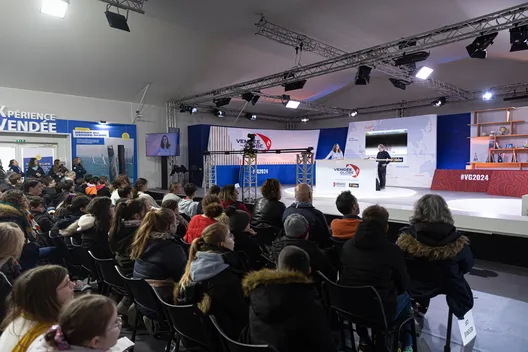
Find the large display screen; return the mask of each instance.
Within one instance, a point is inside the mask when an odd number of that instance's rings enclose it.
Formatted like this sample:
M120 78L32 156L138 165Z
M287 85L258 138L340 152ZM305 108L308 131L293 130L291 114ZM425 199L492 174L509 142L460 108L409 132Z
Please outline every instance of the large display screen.
M159 156L179 156L179 133L175 133L159 133L147 134L145 135L146 141L146 156L150 157Z
M407 146L408 136L407 129L400 129L396 130L374 131L366 131L366 140L365 147L366 145L365 156L376 156L378 152L378 145L383 144L391 156L396 155L407 155Z

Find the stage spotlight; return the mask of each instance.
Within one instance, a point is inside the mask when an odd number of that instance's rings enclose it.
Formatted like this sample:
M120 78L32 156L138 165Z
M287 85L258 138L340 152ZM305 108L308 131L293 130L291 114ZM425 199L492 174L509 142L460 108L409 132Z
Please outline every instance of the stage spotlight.
M256 95L250 92L242 94L242 99L243 99L249 103L250 101L253 106L256 104L260 97L259 95Z
M415 77L416 77L423 80L427 79L433 71L434 70L428 67L424 66L420 68L419 68L415 75Z
M430 55L430 53L425 51L420 51L412 54L404 55L401 57L393 59L395 65L398 66L408 65L427 60Z
M487 56L487 50L486 50L488 46L493 44L493 41L499 33L497 32L494 33L488 34L475 38L472 44L466 46L466 50L471 58L485 59Z
M289 100L286 104L286 108L295 109L297 109L300 104L300 102L298 101L293 100Z
M443 106L446 102L446 98L445 97L441 97L441 98L435 100L430 104L435 107L439 107Z
M370 73L372 69L372 68L367 66L361 65L363 66L359 66L357 73L356 72L355 83L357 85L367 85L370 81Z
M255 114L250 113L246 113L246 118L249 120L253 121L257 119L257 115Z
M111 12L107 10L105 13L108 22L110 27L124 31L130 32L130 29L127 23L127 17L118 13Z
M510 43L512 44L510 52L514 52L519 51L528 50L528 26L525 25L520 27L510 28Z
M180 106L180 111L181 113L188 112L192 115L196 114L198 111L199 110L195 107L189 106L182 104Z
M214 99L213 102L215 104L217 108L220 107L224 106L229 104L231 100L231 98L220 98L218 99Z
M406 86L410 84L410 82L399 79L391 78L389 78L389 80L395 88L406 90Z
M486 91L482 96L482 99L486 101L488 101L492 99L493 95L494 94L490 91Z
M308 80L297 80L299 81L295 81L287 83L282 84L282 85L285 89L285 91L289 91L303 89L307 81ZM291 72L286 72L288 73L284 73L283 78L286 80L295 78L295 74Z
M349 112L349 116L352 117L354 117L358 115L358 111L356 110L351 110L353 111Z
M301 122L305 123L308 122L309 122L309 118L305 118L307 117L303 118L302 117Z
M225 113L223 111L216 108L212 110L212 112L214 116L220 117L224 117L225 115Z
M42 2L41 9L41 13L43 13L51 16L56 17L63 19L64 18L69 4L69 0L43 0Z

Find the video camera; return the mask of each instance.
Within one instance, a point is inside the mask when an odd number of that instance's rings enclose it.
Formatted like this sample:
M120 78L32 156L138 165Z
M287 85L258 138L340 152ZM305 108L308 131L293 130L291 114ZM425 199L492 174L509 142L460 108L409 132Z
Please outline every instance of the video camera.
M256 150L255 142L256 134L251 134L251 133L247 135L247 139L244 146L244 152L250 154L255 154Z

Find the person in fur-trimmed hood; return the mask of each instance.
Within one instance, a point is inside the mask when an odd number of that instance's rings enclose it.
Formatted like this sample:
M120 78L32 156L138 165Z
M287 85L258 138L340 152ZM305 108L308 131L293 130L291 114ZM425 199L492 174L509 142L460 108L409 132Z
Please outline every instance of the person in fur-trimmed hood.
M297 246L286 246L279 255L277 271L265 269L247 274L242 283L245 295L250 299L249 326L242 339L252 344L268 344L283 352L295 351L328 352L337 351L332 336L325 312L320 302L318 293L313 283L308 277L310 270L310 258L306 252Z
M454 315L461 319L473 306L473 295L471 289L464 276L472 268L474 261L469 245L469 239L457 232L451 213L445 200L440 195L428 194L417 201L414 207L414 214L411 218L409 227L403 228L396 244L404 251L407 267L411 280L408 292L415 300L418 313L425 314L431 298L439 294L445 294L447 303Z

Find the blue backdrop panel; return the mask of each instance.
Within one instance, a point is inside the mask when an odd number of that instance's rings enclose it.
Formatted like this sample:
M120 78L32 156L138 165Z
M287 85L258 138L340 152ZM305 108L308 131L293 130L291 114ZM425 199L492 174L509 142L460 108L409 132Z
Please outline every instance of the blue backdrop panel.
M210 125L195 125L191 126L188 126L188 165L190 171L189 176L189 181L201 187L203 179L203 152L207 150L209 141Z
M340 127L342 128L337 128L321 129L320 132L318 146L316 153L316 159L324 159L332 149L335 143L339 144L340 148L344 153L344 150L348 134L348 127Z
M296 183L296 178L295 171L296 165L258 165L257 185L261 186L267 178L272 178L278 179L283 185L291 185ZM228 165L224 166L217 166L217 184L221 186L238 183L242 186L243 180L242 170L241 166L235 166Z
M437 120L437 169L465 169L470 156L470 128L469 126L471 117L471 113L461 113L463 114L442 115L438 115Z

